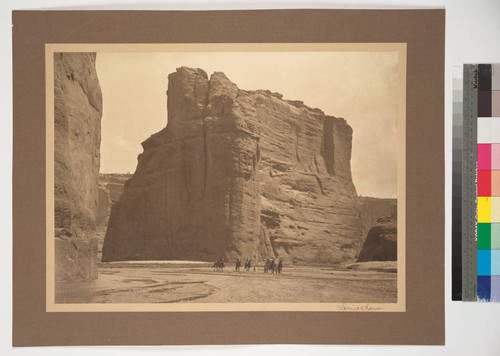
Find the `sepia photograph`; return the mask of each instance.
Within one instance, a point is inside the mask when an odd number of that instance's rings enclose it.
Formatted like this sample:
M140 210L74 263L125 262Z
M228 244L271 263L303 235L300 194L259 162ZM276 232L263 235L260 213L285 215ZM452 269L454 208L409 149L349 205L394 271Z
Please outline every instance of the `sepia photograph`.
M47 129L47 311L220 311L228 310L405 311L405 149L406 45L398 43L308 44L46 45Z

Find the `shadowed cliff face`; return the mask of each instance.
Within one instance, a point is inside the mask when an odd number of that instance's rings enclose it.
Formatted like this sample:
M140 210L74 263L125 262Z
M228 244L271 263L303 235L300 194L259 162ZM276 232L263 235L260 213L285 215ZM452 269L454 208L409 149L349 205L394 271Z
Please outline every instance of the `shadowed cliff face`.
M112 208L103 248L103 261L138 259L185 259L196 260L280 257L289 262L333 263L353 260L362 246L360 207L352 180L350 167L352 130L344 119L327 116L320 110L307 107L302 102L283 100L282 95L265 91L242 91L221 72L215 73L209 78L203 70L183 67L169 75L168 96L168 126L143 142L144 152L139 156L137 169L131 180L127 182L121 198Z
M100 152L102 101L101 91L95 68L96 53L55 53L54 58L54 102L55 176L55 272L57 280L92 279L97 278L97 245L95 237L98 191L98 178L100 162Z
M110 213L112 204L116 203L119 199L123 191L125 183L131 178L131 174L101 174L99 176L99 181L98 190L99 188L98 200L97 219L96 224L98 228L107 228Z
M378 219L376 223L370 230L361 250L358 258L358 262L373 261L397 261L397 215L388 215Z
M390 199L367 197L358 197L358 201L360 202L361 206L361 215L360 213L362 228L362 235L365 240L370 230L376 223L379 218L390 215L394 215L397 220L397 199Z
M110 215L112 205L118 201L123 191L125 183L131 178L132 174L103 174L99 174L98 198L96 226L97 250L97 258L100 262L102 255L102 249Z

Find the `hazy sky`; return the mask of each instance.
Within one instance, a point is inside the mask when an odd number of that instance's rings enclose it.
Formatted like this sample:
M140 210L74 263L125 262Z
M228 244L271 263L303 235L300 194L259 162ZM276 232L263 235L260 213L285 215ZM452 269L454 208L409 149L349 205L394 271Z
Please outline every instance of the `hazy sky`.
M398 52L181 52L117 53L97 52L97 72L103 95L102 139L101 146L101 173L133 173L136 168L138 154L143 151L140 143L167 125L166 93L169 74L181 66L197 67L206 71L209 76L215 71L221 71L242 90L266 89L283 94L285 99L300 100L310 107L317 107L329 115L345 118L353 130L353 142L352 167L353 179L359 195L381 197L396 197L397 169L397 110Z

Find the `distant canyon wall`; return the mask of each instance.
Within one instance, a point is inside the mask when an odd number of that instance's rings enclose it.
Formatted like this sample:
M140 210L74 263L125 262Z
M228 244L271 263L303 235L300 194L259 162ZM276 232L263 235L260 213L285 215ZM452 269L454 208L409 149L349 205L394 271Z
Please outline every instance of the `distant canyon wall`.
M362 233L365 238L370 230L380 217L391 215L397 216L397 199L382 198L364 197L359 197L358 199L361 205L361 212L360 212L362 228Z
M118 173L112 174L105 174L101 173L99 176L99 187L96 227L97 249L97 255L98 261L101 261L102 255L102 249L112 207L119 199L124 189L125 185L132 175L130 174L122 174Z
M358 197L361 205L361 210L360 215L362 227L362 233L364 240L362 249L357 259L359 262L396 260L397 240L397 199L365 197ZM386 228L382 229L379 220L382 218L389 218L390 224L383 225L386 227L390 226L390 229ZM390 230L388 240L386 242L384 233Z
M112 205L118 201L124 189L125 183L133 176L130 174L101 174L99 175L98 196L98 204L97 219L96 223L97 227L106 229L107 227Z
M251 91L241 90L221 72L216 72L209 78L203 70L183 67L169 75L168 94L168 126L142 143L144 151L139 157L136 172L127 184L118 202L112 206L103 249L102 261L163 259L210 260L222 258L233 260L237 257L258 259L276 257L295 263L335 263L355 260L364 240L361 207L351 176L352 129L343 119L325 115L321 110L311 108L298 101L283 100L282 95L263 90Z
M98 179L100 164L100 151L102 104L102 96L95 67L96 53L54 53L54 98L55 190L55 271L56 280L97 279L97 245L95 234L98 196Z
M380 217L369 231L357 260L358 262L375 261L397 261L397 215L395 214Z

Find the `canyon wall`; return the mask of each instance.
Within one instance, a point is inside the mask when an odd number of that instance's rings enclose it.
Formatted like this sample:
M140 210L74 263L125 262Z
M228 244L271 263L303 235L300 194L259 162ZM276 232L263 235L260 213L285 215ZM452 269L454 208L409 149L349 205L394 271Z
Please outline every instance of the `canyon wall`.
M114 204L118 201L123 191L125 183L131 178L132 174L104 174L99 174L98 197L97 216L96 223L97 255L98 261L101 261L102 253L102 249L110 215L112 206Z
M379 218L386 216L391 215L397 216L397 199L382 198L364 197L357 197L361 205L361 213L362 235L365 240L370 230Z
M123 191L125 183L131 178L132 174L103 174L99 174L98 197L98 207L96 224L98 228L102 228L106 229L107 227L112 205L118 201Z
M375 261L397 261L397 215L388 215L378 219L375 225L370 230L364 243L357 260L358 262Z
M222 257L231 261L237 257L257 259L279 257L288 262L299 263L336 263L354 260L361 248L363 241L360 213L361 206L351 177L351 155L352 129L344 119L325 115L321 110L311 108L298 101L283 100L282 95L263 90L251 91L241 90L221 72L214 72L210 78L200 69L181 67L169 76L167 97L168 126L142 143L144 151L139 156L136 172L128 182L118 202L112 206L103 249L102 261L179 259L212 261Z
M54 116L55 204L55 280L97 279L97 245L95 233L98 197L98 179L100 164L100 151L102 104L102 97L95 67L96 53L54 53Z

